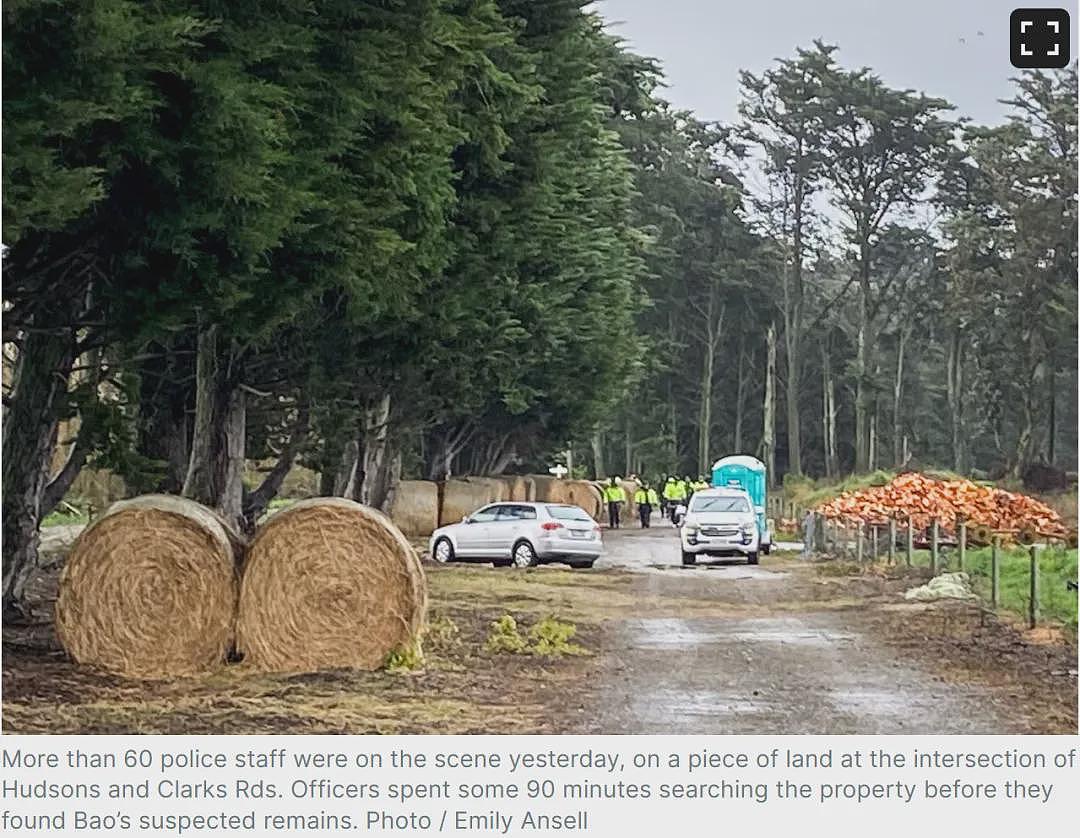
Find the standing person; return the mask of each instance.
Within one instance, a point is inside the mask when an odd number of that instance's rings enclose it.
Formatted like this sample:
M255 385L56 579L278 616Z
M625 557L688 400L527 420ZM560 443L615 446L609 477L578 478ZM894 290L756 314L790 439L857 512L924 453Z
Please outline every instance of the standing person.
M660 501L657 491L650 485L647 488L646 498L648 506L648 511L649 515L646 518L646 527L651 527L651 511L658 506Z
M685 502L686 498L686 488L682 481L673 476L669 478L664 490L667 503L669 517L672 523L675 524L676 510L679 505Z
M667 500L664 494L668 479L666 475L661 475L658 484L660 488L659 499L659 508L662 517L666 517L667 511Z
M688 507L694 491L694 484L690 477L686 475L680 481L682 489L682 502Z
M651 523L652 501L650 496L655 497L655 490L649 488L647 483L643 483L636 491L633 499L635 504L637 505L639 518L641 528L649 528Z
M620 507L626 500L625 492L619 482L618 477L613 477L609 479L609 484L605 487L604 494L608 506L609 528L617 530L620 526Z

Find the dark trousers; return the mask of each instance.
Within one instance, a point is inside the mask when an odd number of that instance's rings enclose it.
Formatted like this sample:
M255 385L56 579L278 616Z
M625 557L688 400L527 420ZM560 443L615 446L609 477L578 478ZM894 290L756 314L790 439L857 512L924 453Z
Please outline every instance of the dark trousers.
M615 501L609 501L608 504L609 526L612 528L619 528L620 524L620 519L619 515L620 509L620 504Z
M651 520L652 507L650 503L638 504L639 517L642 528L648 528L651 524Z

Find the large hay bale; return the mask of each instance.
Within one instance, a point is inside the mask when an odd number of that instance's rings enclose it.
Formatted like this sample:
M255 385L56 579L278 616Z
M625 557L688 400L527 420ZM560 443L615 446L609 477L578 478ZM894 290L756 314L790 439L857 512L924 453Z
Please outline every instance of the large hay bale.
M507 500L527 502L533 499L529 497L529 481L525 476L516 475L513 475L502 478L508 487L508 493Z
M388 509L388 513L392 521L405 535L414 537L431 535L438 525L439 509L438 486L434 481L400 481L396 486Z
M243 543L212 511L192 501L173 496L149 495L115 503L78 537L61 575L56 610L56 630L61 643L75 661L121 675L150 678L190 675L209 671L224 663L232 641L237 597L237 556L234 547Z
M554 497L552 493L559 493L557 486L563 481L551 476L537 475L530 475L534 485L534 500L538 502L562 502L561 497Z
M598 521L601 511L601 498L599 493L589 481L538 477L534 478L536 489L536 500L540 502L577 505Z
M498 502L506 500L510 500L509 492L509 488L505 481L498 478L477 476L467 476L462 479L466 482L487 487L488 491L488 500L485 502Z
M398 528L381 512L343 498L318 498L300 502L274 514L258 530L250 546L241 582L237 623L237 649L244 655L244 664L263 671L313 671L338 668L373 670L382 667L392 653L413 648L422 625L426 604L426 587L420 560Z
M525 484L525 496L524 500L528 502L536 502L536 485L535 480L528 475L521 477Z
M484 483L451 479L443 483L439 517L440 526L452 523L460 522L463 517L492 501L492 490L490 486Z

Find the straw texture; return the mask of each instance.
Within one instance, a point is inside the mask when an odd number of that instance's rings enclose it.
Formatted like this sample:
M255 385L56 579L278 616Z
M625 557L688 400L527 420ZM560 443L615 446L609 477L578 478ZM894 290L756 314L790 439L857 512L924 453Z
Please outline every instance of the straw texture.
M419 559L397 527L379 511L342 498L319 498L301 502L275 513L257 532L249 550L241 584L236 645L246 664L258 670L308 672L334 668L375 669L383 665L392 652L409 649L416 641L423 622L426 605L426 586Z
M400 481L395 488L392 500L388 509L388 514L395 525L406 535L412 537L429 536L438 525L439 509L438 484L430 481Z
M212 512L196 502L173 496L149 495L115 503L76 540L61 576L56 607L56 628L61 644L76 662L129 677L162 678L208 672L223 664L232 640L237 593L237 556L233 548L243 542Z

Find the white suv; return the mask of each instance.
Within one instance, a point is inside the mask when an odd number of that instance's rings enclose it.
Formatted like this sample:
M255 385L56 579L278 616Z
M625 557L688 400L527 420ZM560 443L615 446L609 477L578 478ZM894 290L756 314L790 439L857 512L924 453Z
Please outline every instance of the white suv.
M758 564L759 536L753 505L747 491L735 488L711 488L694 492L680 530L683 565L693 565L700 555L721 557L745 556L750 564Z
M501 502L485 506L465 517L462 522L441 527L434 532L430 541L430 554L434 560L442 563L458 560L491 561L494 565L534 566L543 562L563 561L574 568L590 568L603 551L600 525L580 508L572 505L549 503Z

